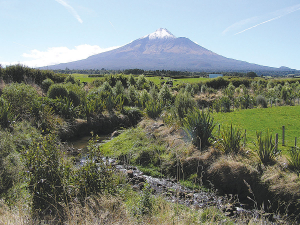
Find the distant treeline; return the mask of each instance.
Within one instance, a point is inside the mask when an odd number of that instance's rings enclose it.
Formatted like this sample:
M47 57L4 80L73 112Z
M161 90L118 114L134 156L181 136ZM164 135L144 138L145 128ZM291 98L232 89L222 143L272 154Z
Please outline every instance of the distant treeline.
M247 77L252 77L254 72L258 76L269 76L273 77L288 76L300 76L300 71L294 70L262 71L206 71L208 72L202 71L197 72L189 71L184 71L162 70L146 70L135 68L136 69L116 70L107 70L104 68L100 69L93 69L83 70L73 69L71 70L67 68L63 70L52 70L56 73L67 74L71 74L75 73L84 74L95 75L96 78L98 74L99 75L112 74L121 74L119 73L128 74L139 75L143 74L146 76L158 76L177 77L175 78L184 77L208 77L209 74L223 74L224 76Z

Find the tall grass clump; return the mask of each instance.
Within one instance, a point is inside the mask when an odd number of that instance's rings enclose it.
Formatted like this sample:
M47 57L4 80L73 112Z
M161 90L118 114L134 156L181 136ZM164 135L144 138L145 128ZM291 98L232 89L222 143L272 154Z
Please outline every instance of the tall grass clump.
M256 132L256 136L257 138L255 144L254 142L255 147L254 151L257 153L258 157L263 164L267 164L272 162L274 161L276 157L280 152L275 144L273 143L272 138L272 134L269 133L269 129L265 134L263 137L262 132Z
M64 188L64 181L67 175L67 171L62 162L63 158L59 148L56 143L57 143L56 137L53 135L47 135L39 141L34 141L27 150L26 149L23 153L28 171L27 176L29 190L32 195L32 204L33 212L37 217L48 215L58 215L62 216L62 208L61 203L67 201L66 195L66 191Z
M194 108L194 109L189 111L189 112L186 116L183 121L183 126L186 132L188 133L192 140L193 145L194 145L199 149L201 149L206 146L209 146L210 142L210 141L213 137L212 132L215 126L213 119L210 115L210 114L204 112L198 109Z
M238 153L240 149L241 143L241 141L243 137L242 133L240 129L232 126L232 123L230 127L226 127L222 130L220 134L221 136L219 142L220 147L222 151L226 154L231 153Z
M289 167L293 170L297 172L299 175L300 169L300 148L298 147L291 147L291 148L288 153L289 154L288 163Z
M178 120L182 120L188 112L188 111L193 109L196 105L196 103L195 101L189 93L181 90L176 96L174 104L174 108L176 116L180 119Z
M85 163L81 167L74 171L73 170L73 175L70 182L74 185L75 190L75 194L82 204L84 204L85 199L90 196L94 194L115 193L118 183L117 174L116 176L112 167L104 162L103 157L99 149L99 146L96 145L96 141L97 137L89 141L88 148L89 153L86 157Z
M7 86L3 89L3 93L1 97L8 103L10 104L10 111L14 113L14 115L18 118L26 118L30 117L32 113L36 111L38 106L38 100L39 96L36 90L36 89L29 85L27 85L23 83L19 84L18 83L14 83L12 84Z
M162 106L160 102L159 101L151 100L153 99L149 100L146 104L146 113L148 117L149 115L149 117L154 119L160 116L160 115L162 111Z
M11 111L10 110L10 104L6 102L3 98L0 97L0 127L5 128L7 128L9 124L9 122L13 117L13 115Z
M261 107L266 108L267 108L267 101L264 96L260 95L259 94L256 98L256 101L257 105L261 105Z

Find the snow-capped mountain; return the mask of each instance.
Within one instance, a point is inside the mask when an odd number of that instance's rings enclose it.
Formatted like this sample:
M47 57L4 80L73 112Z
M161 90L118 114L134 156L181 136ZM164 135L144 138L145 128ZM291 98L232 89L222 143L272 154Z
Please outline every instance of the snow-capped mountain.
M141 39L148 38L151 40L156 39L171 39L169 38L173 39L176 38L173 34L166 29L165 28L161 28L152 33L141 38Z
M99 69L103 68L108 69L129 69L136 68L148 70L177 70L200 71L221 71L228 70L232 71L243 70L278 70L275 68L262 66L242 61L226 58L200 46L189 39L184 37L176 37L166 29L161 28L152 33L147 35L119 48L106 52L91 56L86 59L73 62L60 64L47 67L50 69L64 69L67 67L70 69Z

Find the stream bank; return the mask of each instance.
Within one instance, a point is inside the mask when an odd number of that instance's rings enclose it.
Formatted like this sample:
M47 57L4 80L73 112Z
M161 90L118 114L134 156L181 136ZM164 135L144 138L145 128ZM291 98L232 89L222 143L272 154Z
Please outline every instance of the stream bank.
M81 137L92 135L108 135L116 130L121 129L132 127L138 124L142 117L142 112L138 108L132 107L127 107L123 109L122 114L118 114L112 113L104 115L100 115L92 117L87 120L83 119L76 119L72 121L67 121L65 126L60 129L58 133L61 140L66 141L75 140Z

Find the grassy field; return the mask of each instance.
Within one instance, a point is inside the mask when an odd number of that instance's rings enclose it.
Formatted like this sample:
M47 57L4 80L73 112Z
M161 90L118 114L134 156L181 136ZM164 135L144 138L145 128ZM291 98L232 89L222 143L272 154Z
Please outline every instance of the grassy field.
M200 77L202 78L184 78L172 79L173 81L173 86L175 86L179 84L186 83L197 83L199 82L208 80L210 78L204 78ZM153 82L158 85L159 84L164 81L165 82L171 79L167 77L163 79L159 79L161 78L157 76L153 77L147 77L147 79Z
M80 80L80 82L91 82L96 79L103 78L101 77L88 77L88 74L79 74L76 73L72 74L75 78Z
M181 78L177 79L173 79L173 85L176 86L177 84L186 83L197 83L199 82L208 80L210 78ZM100 79L103 77L88 77L88 74L80 74L74 73L76 74L72 74L75 78L80 80L82 82L91 82L96 79ZM162 81L166 81L165 82L169 80L170 79L166 77L165 79L160 79L160 77L156 76L154 77L147 77L148 80L153 82L158 85L161 84Z
M244 110L240 110L228 113L213 113L214 120L216 123L221 125L221 130L223 125L224 126L232 124L239 127L244 131L246 128L247 134L247 142L249 146L253 146L252 142L256 140L256 131L260 131L264 132L269 129L270 132L275 139L275 133L278 133L279 141L279 148L283 150L287 150L292 146L294 146L295 138L296 136L300 144L300 121L299 119L300 113L300 106L281 106L283 107L261 108L252 109ZM282 126L285 126L285 146L282 146ZM216 129L217 133L218 126L217 124Z

